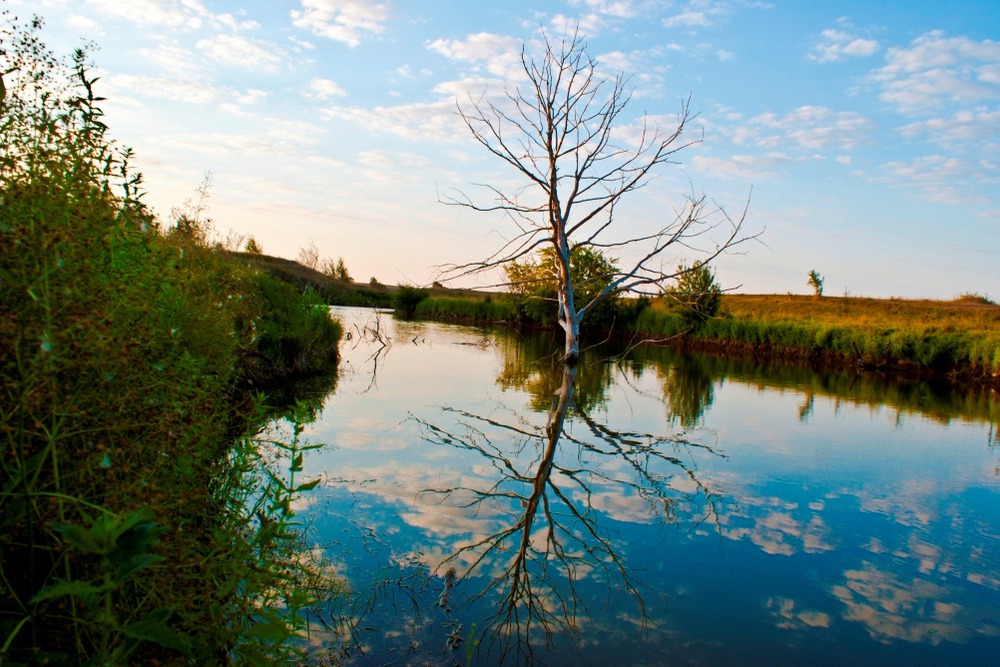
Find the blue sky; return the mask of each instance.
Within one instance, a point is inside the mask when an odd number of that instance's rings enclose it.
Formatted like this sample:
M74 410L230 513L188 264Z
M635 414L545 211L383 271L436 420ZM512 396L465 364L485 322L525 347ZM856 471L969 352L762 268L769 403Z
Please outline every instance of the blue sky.
M723 285L750 293L810 293L805 276L813 268L826 277L826 294L949 299L970 291L1000 299L1000 2L758 2L751 0L555 0L551 1L313 0L246 2L228 0L6 0L3 4L24 19L34 12L47 19L43 37L61 55L90 39L112 134L137 152L152 205L164 220L212 173L210 215L219 233L252 234L268 253L293 258L312 241L324 256L343 257L354 279L427 284L437 265L483 258L512 230L504 221L439 204L441 192L476 192L473 183L516 184L515 174L485 154L455 117L455 105L474 89L497 95L516 84L519 49L578 24L603 72L631 72L634 91L623 130L644 114L668 124L688 95L705 140L680 154L681 165L668 165L618 213L622 236L660 224L692 186L735 213L753 190L746 230L764 235L716 265ZM670 261L698 259L679 252Z

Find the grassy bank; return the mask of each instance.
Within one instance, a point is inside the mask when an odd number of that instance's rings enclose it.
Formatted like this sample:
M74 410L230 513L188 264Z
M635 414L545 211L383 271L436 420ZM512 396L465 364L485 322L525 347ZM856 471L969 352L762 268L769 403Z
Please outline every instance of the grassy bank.
M643 304L625 299L606 320L613 321L615 330L634 332L645 338L672 339L673 343L754 355L795 359L897 373L951 377L980 384L1000 385L1000 307L982 298L967 297L949 301L792 296L782 295L723 295L720 314L702 323L691 323L662 299ZM415 305L414 316L437 320L503 324L524 323L510 300L503 295L476 294L453 297L432 294Z
M294 646L287 641L302 629L296 613L326 586L320 569L300 559L300 539L291 508L293 497L311 486L298 481L302 448L295 425L308 418L308 405L288 409L287 432L264 438L256 433L275 413L257 391L300 371L334 368L340 330L317 295L302 291L204 244L197 220L187 219L166 230L142 203L141 179L128 168L130 154L110 142L83 53L68 71L40 44L37 25L25 29L9 21L0 37L0 69L6 81L0 107L0 664L217 664L234 655L264 665L294 659Z
M673 312L666 303L656 301L640 315L637 326L641 335L666 338L683 334L687 340L755 353L806 359L822 357L829 361L882 371L953 376L960 379L990 383L1000 374L1000 307L981 300L969 298L952 301L884 300L856 298L821 298L772 295L725 295L722 304L722 315L694 328Z

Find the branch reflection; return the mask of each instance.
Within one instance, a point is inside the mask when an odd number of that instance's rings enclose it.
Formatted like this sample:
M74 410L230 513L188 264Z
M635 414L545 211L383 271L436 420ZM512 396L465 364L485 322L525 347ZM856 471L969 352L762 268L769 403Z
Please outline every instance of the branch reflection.
M437 495L442 503L452 503L483 516L508 516L507 522L461 546L439 564L438 571L458 571L460 582L484 576L488 582L469 595L468 604L485 600L495 612L477 628L478 640L488 653L497 649L500 659L533 662L551 645L556 635L566 636L579 646L592 597L581 593L579 583L600 582L606 588L605 601L621 594L633 600L642 630L647 629L645 586L628 567L625 540L611 528L615 508L623 503L637 505L647 518L669 526L678 521L678 508L698 507L694 523L716 518L717 493L699 480L692 460L697 453L719 456L712 448L681 437L666 437L615 428L595 418L576 401L577 368L561 367L561 383L553 394L544 428L521 418L504 418L445 408L450 428L418 419L426 442L469 450L485 460L492 477L482 485L426 489L425 493Z

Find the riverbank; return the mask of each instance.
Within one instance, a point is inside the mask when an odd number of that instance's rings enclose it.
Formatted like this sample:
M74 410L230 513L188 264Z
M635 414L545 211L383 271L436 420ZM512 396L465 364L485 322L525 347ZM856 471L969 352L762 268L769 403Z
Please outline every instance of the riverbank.
M37 40L37 27L10 25L0 46L0 72L18 71L0 106L0 482L0 664L223 664L237 658L249 664L296 664L303 621L297 612L333 588L332 578L305 557L292 506L295 495L310 488L295 477L301 470L301 426L320 403L278 405L266 391L303 374L318 374L333 386L341 331L322 299L225 254L209 237L210 224L194 210L184 210L166 227L142 203L141 179L127 167L131 154L108 139L84 53L69 72ZM259 431L276 420L282 424L264 438Z
M962 383L1000 388L1000 306L972 297L946 301L779 295L751 295L725 294L719 316L695 325L672 310L666 301L656 299L640 307L633 301L625 300L624 316L617 319L614 329L623 335L670 345L755 357L788 359L832 367L851 368L894 375L939 378ZM429 319L511 325L517 314L505 303L503 295L479 295L475 297L430 296L416 305L415 316Z

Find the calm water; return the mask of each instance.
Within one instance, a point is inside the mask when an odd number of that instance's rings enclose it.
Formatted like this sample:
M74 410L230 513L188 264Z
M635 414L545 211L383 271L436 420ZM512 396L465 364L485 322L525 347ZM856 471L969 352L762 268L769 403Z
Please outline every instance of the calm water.
M546 663L557 665L762 664L995 664L1000 651L1000 452L996 430L1000 407L996 395L954 397L926 385L894 386L851 375L826 375L680 355L658 348L603 348L586 353L574 378L553 362L551 340L441 324L398 322L369 310L337 310L351 336L342 345L342 377L307 437L329 446L309 453L306 470L325 479L303 510L319 544L350 584L353 594L337 609L321 610L312 640L318 657L345 665Z

